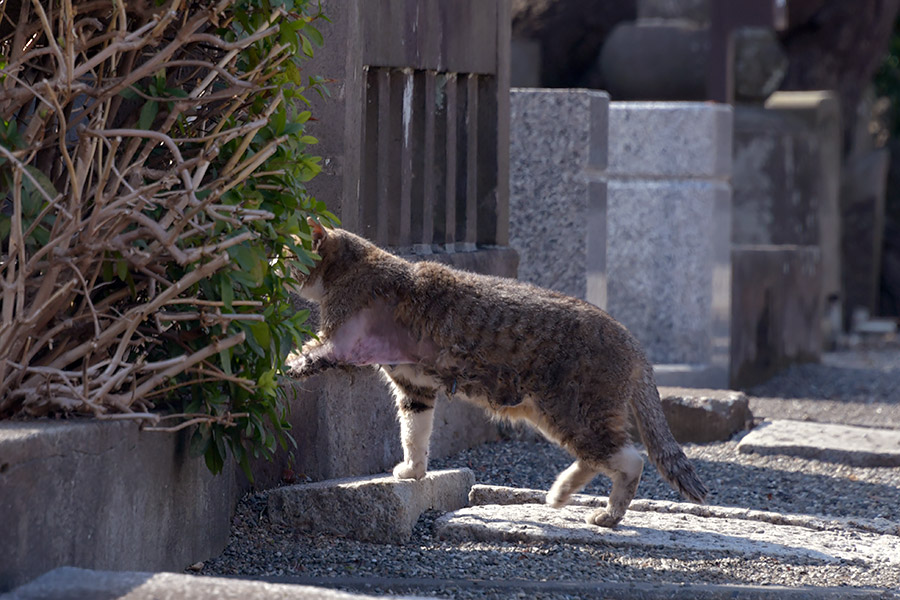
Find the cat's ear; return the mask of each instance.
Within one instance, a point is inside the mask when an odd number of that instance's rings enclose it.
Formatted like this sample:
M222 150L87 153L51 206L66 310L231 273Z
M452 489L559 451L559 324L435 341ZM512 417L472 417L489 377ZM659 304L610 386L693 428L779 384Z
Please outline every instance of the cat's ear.
M314 220L312 217L307 217L307 222L311 229L312 237L312 250L317 253L324 240L328 237L328 233L322 225Z

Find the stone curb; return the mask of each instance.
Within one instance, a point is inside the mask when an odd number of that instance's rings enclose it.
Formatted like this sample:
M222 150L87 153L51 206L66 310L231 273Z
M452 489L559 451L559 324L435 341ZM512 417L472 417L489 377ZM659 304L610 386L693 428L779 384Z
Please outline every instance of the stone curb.
M79 600L92 599L115 600L207 600L264 598L268 600L354 600L377 597L338 591L316 587L217 577L204 577L172 573L154 573L97 571L67 567L62 567L53 570L5 595L1 596L2 600Z
M399 480L390 475L340 479L278 488L268 492L268 510L271 521L308 534L324 534L380 543L402 543L410 538L413 527L421 514L426 510L452 511L468 505L468 492L474 483L474 474L468 468L428 472L422 480Z
M791 525L776 525L748 520L716 517L703 517L681 513L665 513L630 511L615 529L606 529L587 524L586 519L595 509L576 505L558 509L536 504L520 505L489 505L475 506L448 513L436 520L435 527L438 538L455 542L473 541L597 545L619 548L665 549L675 555L694 553L755 558L761 556L772 557L780 561L795 561L828 564L852 563L894 565L900 568L900 537L855 531L838 530L819 531Z
M691 515L701 517L755 521L775 525L786 525L800 527L816 531L836 531L861 532L900 537L900 524L884 519L836 518L832 517L801 514L787 514L741 508L644 499L635 499L628 508L632 511ZM469 504L473 506L483 505L544 504L546 492L539 490L477 484L473 486L469 494ZM568 505L600 508L606 506L607 497L582 494L575 494Z
M900 431L843 425L787 420L767 420L746 435L736 447L740 453L755 453L763 455L781 454L863 467L900 467Z
M309 577L275 576L258 578L270 582L364 590L383 589L446 594L448 590L503 593L519 592L517 597L532 597L537 594L566 594L581 600L595 599L602 600L767 600L774 598L788 600L900 600L900 593L876 588L766 586L730 584L679 584L667 583L560 580L532 581L515 579L501 580L369 577Z

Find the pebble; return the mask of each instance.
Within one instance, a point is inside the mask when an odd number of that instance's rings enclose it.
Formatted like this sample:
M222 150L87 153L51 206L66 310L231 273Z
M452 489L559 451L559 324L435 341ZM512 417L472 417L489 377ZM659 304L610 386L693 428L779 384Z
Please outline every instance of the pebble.
M815 559L730 556L728 552L711 553L687 552L676 557L654 548L630 548L627 554L610 547L584 545L451 542L436 539L432 528L439 513L427 511L416 524L410 541L401 545L363 543L339 538L303 536L268 522L265 492L245 496L238 506L230 541L222 555L205 562L198 573L205 575L428 578L468 580L593 581L814 586L863 586L886 590L900 590L900 569L886 563L830 564ZM788 456L764 456L738 453L736 440L684 447L686 452L711 490L707 503L786 513L900 521L900 468L862 468ZM827 414L830 422L842 422L841 405L851 423L860 416L860 404L900 416L900 344L872 349L858 348L827 355L822 363L790 368L762 386L746 391L768 399L761 405L787 419L798 405L808 414L816 398L826 398L832 408ZM470 467L479 483L545 489L572 460L566 453L548 442L511 439L481 446L431 463L434 469ZM431 590L395 588L367 588L366 593L407 594L478 600L523 597L521 591L463 587ZM636 498L680 500L648 462ZM578 596L558 591L541 592L529 589L526 597L554 600ZM598 476L585 493L607 495L609 487L607 479Z

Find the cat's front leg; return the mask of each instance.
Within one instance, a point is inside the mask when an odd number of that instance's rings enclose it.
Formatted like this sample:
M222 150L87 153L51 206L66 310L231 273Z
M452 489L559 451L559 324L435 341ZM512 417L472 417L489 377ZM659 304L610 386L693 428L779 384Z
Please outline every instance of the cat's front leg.
M404 457L403 461L394 467L393 474L397 479L420 479L424 477L427 470L429 445L433 424L436 388L415 385L400 377L394 376L388 372L391 381L399 416L401 432L401 442Z
M286 360L287 372L288 376L300 379L304 379L340 365L335 357L331 345L323 341L320 333L320 338L311 340L305 344L300 351L289 355Z

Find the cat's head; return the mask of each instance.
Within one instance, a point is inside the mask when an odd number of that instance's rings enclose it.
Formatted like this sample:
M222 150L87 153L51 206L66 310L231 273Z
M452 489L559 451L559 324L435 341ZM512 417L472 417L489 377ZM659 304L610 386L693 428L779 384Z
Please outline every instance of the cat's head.
M295 290L301 297L316 302L321 302L329 281L359 262L360 257L365 254L365 247L370 245L361 238L341 229L327 229L311 218L307 219L311 233L311 250L318 258L313 266L309 267L309 273L305 274L295 269L291 272L298 285Z

